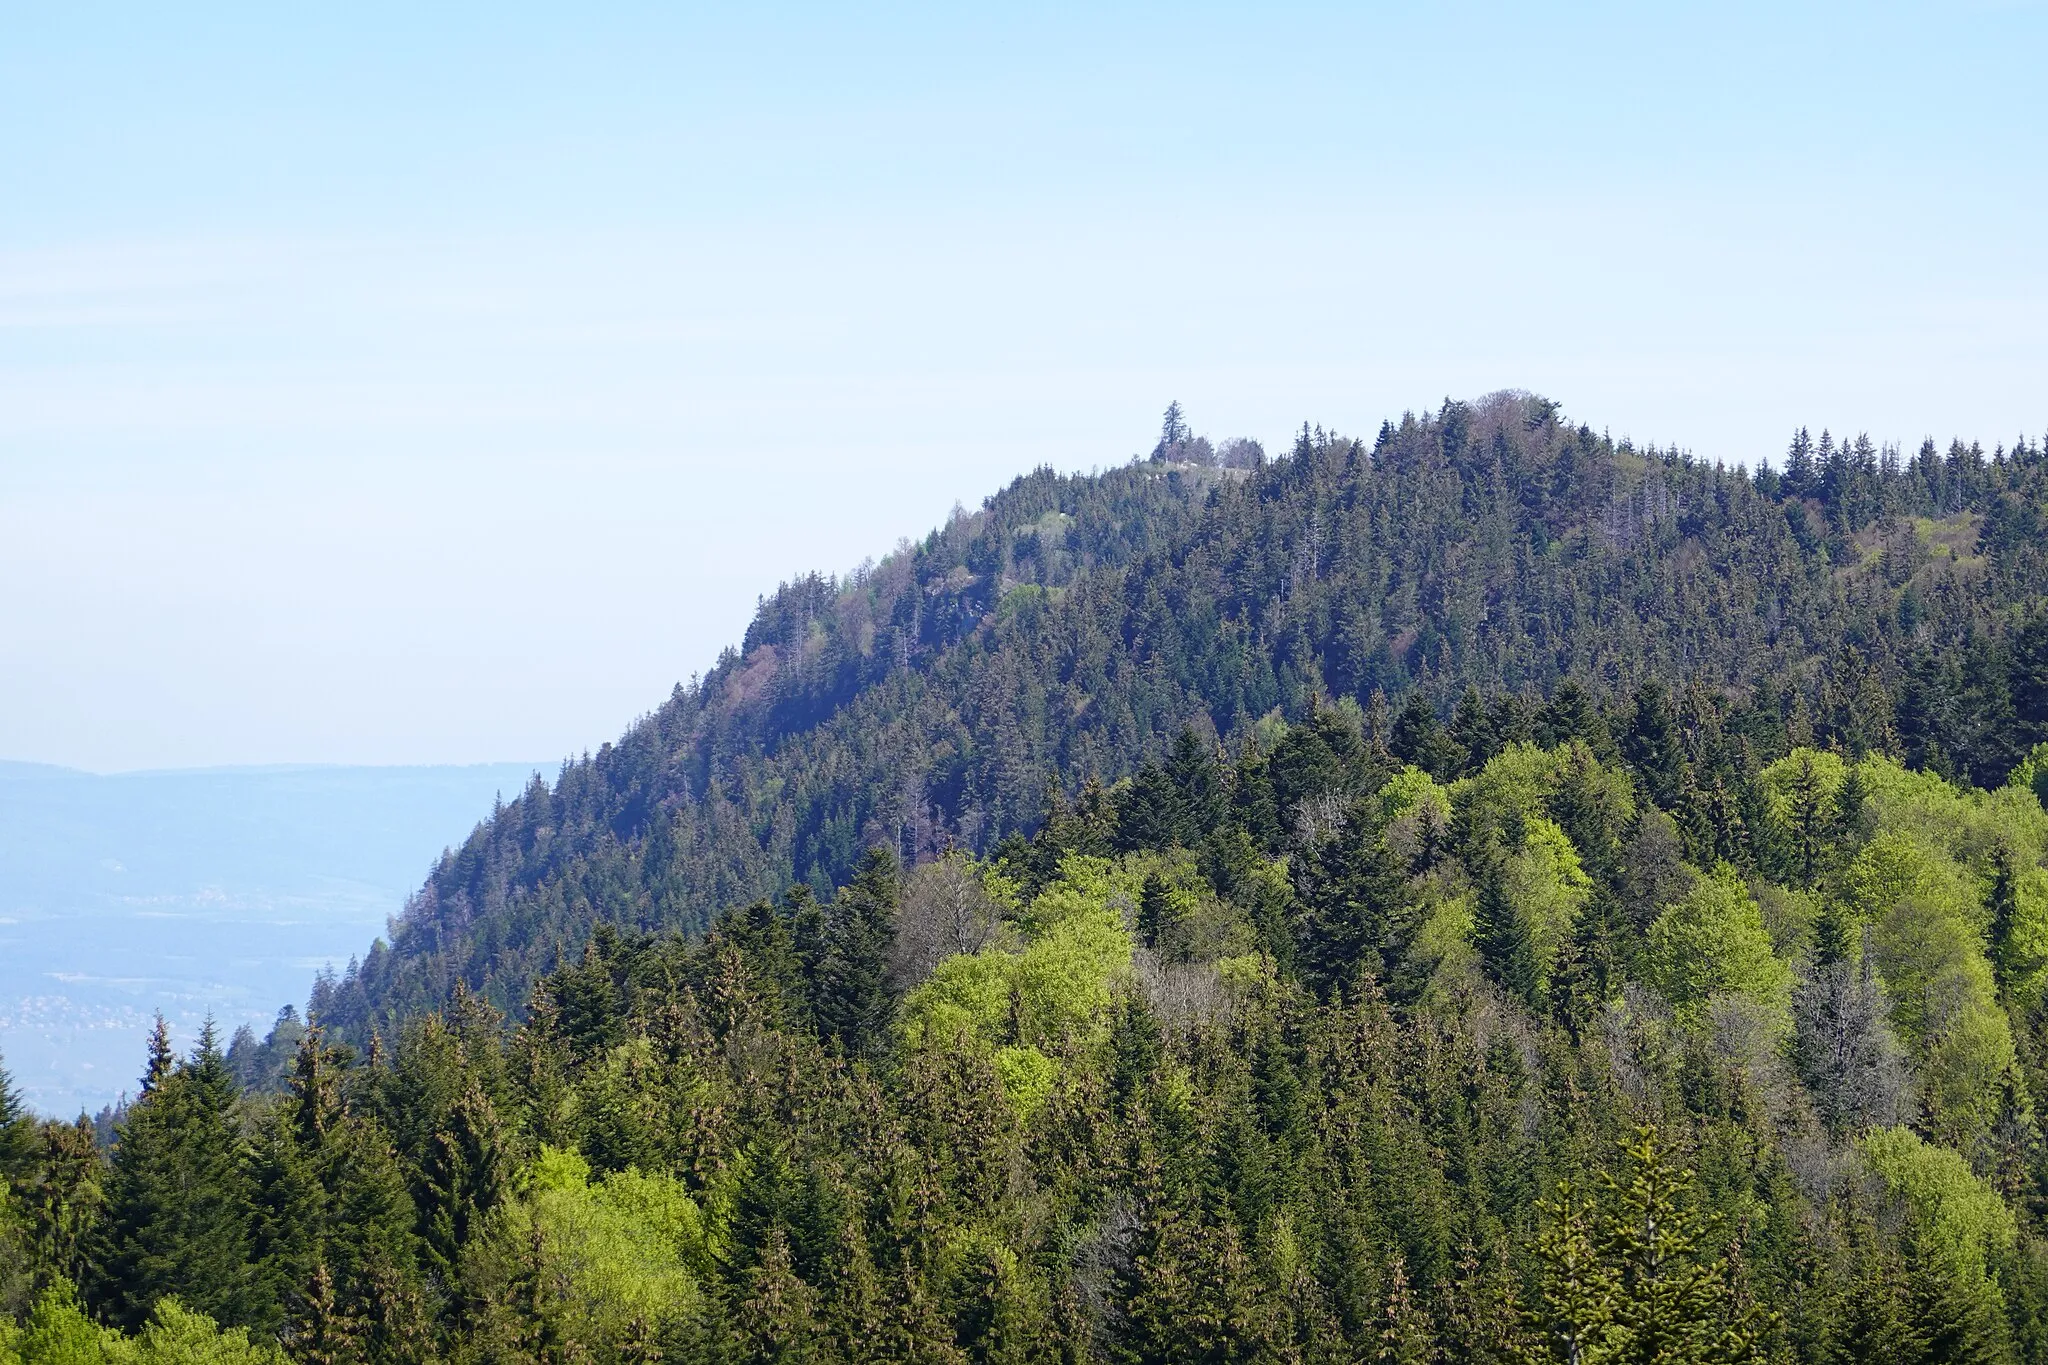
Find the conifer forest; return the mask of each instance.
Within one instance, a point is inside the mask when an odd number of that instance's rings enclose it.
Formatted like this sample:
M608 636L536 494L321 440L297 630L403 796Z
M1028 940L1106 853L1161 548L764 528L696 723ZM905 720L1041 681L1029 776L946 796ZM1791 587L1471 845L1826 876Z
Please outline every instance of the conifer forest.
M745 639L619 737L499 807L433 869L389 934L272 1029L176 1046L160 1022L122 1107L75 1123L27 1113L0 1076L0 1360L4 1365L774 1362L1716 1365L2038 1365L2048 1359L2048 465L2040 442L1899 449L1821 429L1748 469L1610 438L1535 396L1509 392L1388 423L1364 440L1305 426L1287 451L1197 437L1175 405L1150 456L1085 477L1039 470L850 576L795 578L764 599Z

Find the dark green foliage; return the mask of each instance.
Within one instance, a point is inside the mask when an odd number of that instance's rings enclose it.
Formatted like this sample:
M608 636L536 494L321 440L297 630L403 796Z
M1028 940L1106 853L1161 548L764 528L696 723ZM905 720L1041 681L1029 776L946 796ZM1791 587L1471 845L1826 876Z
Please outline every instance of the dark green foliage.
M1475 942L1490 978L1513 999L1532 1007L1537 1003L1538 965L1529 927L1508 894L1498 863L1483 868L1478 874Z
M386 945L259 1041L175 1057L161 1029L111 1155L86 1125L21 1125L0 1092L0 1245L28 1267L0 1283L9 1310L74 1278L108 1320L136 1325L170 1292L306 1361L1272 1362L2033 1361L2048 1338L2048 1169L2037 1116L2048 1078L2035 976L2034 834L1958 844L1957 912L1924 951L1968 950L1937 990L1968 990L1977 909L2001 995L1965 1021L1992 1042L1973 1127L1934 1107L1943 1038L1890 1026L1899 915L1848 901L1860 854L1898 832L1897 769L1880 760L1831 787L1834 753L1887 755L1978 782L1998 780L2045 726L2041 451L1883 461L1867 442L1799 437L1782 476L1616 445L1521 395L1387 424L1371 446L1307 428L1284 460L1214 469L1186 431L1168 431L1159 461L1082 480L1037 473L868 573L785 584L734 651L622 739L523 794L438 867ZM953 903L974 911L973 959L898 952ZM1902 1183L1860 1146L1889 1132Z
M505 1197L510 1163L503 1126L494 1106L480 1087L470 1084L429 1139L413 1191L425 1267L450 1289L456 1284L463 1251Z
M1383 841L1354 828L1321 842L1303 856L1297 894L1302 904L1309 907L1298 936L1297 959L1305 978L1321 992L1352 989L1360 972L1376 977L1385 972L1380 953L1408 895L1405 872Z
M1399 761L1416 765L1440 780L1449 780L1463 771L1471 755L1455 735L1444 730L1427 698L1420 692L1412 693L1395 721L1389 743L1390 752ZM1482 730L1473 736L1489 746L1492 742L1490 732Z
M36 1144L35 1120L23 1104L4 1065L0 1065L0 1189L30 1175Z
M258 1325L263 1314L252 1244L253 1189L236 1107L238 1094L210 1024L190 1059L172 1061L166 1029L159 1017L143 1091L121 1127L107 1184L106 1212L96 1264L95 1296L107 1315L124 1326L137 1327L146 1321L160 1298L169 1295L225 1324Z
M1848 464L1839 477L1748 473L1605 439L1538 398L1501 395L1388 424L1370 445L1307 428L1291 454L1244 475L1184 464L1144 464L1082 479L1037 471L870 572L845 582L805 576L765 600L743 644L619 741L522 794L438 868L395 934L314 1004L352 1043L440 1001L459 978L506 1010L599 920L700 933L718 913L804 882L820 893L851 879L867 849L881 842L912 861L951 843L984 852L1044 818L1048 780L1066 793L1156 764L1121 846L1200 845L1209 793L1166 774L1188 726L1235 751L1273 711L1297 722L1271 768L1274 820L1246 826L1268 849L1324 784L1319 753L1344 723L1329 699L1393 699L1366 736L1441 776L1458 774L1517 737L1584 740L1604 761L1624 742L1659 802L1692 793L1677 815L1690 846L1741 862L1757 857L1738 741L1762 763L1809 739L1855 752L1897 746L1908 759L1993 786L2048 726L2048 616L2034 605L2048 560L2028 534L2048 504L2048 464L2035 444ZM1694 693L1753 697L1740 733L1703 731L1691 705Z
M1623 752L1658 805L1668 810L1677 805L1680 785L1685 773L1685 763L1667 691L1659 680L1649 679L1636 690L1622 743Z
M884 849L870 852L850 885L834 898L827 924L825 949L817 976L814 1008L821 1036L836 1042L851 1056L874 1055L884 1046L894 1007L894 996L887 979L890 944L899 895L898 868L894 855Z

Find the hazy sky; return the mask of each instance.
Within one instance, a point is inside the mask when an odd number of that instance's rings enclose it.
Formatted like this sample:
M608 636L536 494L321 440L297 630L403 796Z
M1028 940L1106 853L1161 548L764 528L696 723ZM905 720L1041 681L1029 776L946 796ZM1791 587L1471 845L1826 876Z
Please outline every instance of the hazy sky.
M32 6L0 0L0 757L109 768L292 760L416 762L548 757L596 746L739 636L757 595L795 570L844 570L1038 462L1083 469L1148 448L1165 402L1183 400L1198 430L1281 442L1304 419L1355 432L1449 396L1529 387L1597 426L1735 461L1776 456L1794 425L1995 442L2048 426L2048 109L2039 78L2048 25L2042 5L1116 7L839 11L672 6Z

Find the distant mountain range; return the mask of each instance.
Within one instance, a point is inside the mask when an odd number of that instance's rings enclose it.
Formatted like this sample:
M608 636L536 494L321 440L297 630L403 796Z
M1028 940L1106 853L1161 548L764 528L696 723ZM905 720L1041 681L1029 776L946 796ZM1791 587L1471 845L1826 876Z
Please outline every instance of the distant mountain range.
M537 769L531 764L422 767L281 766L98 775L45 765L0 762L0 1053L29 1102L49 1113L101 1107L135 1085L151 1015L161 1008L184 1039L211 1013L226 1037L245 1022L262 1033L285 1001L303 1002L323 965L339 972L387 922L444 848L459 843L502 793L514 795Z

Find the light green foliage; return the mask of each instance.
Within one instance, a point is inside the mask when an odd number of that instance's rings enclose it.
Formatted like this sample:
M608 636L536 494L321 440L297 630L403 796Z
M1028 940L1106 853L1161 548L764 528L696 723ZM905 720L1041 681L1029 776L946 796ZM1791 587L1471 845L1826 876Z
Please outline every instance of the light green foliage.
M182 1308L173 1298L160 1301L150 1322L143 1327L131 1359L138 1365L272 1365L282 1365L284 1357L275 1347L251 1342L246 1330L239 1328L221 1330L209 1316Z
M1650 928L1649 947L1652 978L1688 1023L1701 1020L1713 995L1731 991L1766 1007L1774 1023L1789 1033L1792 969L1775 956L1759 905L1738 874L1725 865L1699 881L1683 899L1667 907Z
M1872 839L1843 875L1844 897L1871 927L1870 950L1892 1003L1894 1024L1915 1050L1922 1095L1934 1131L1948 1141L1967 1142L1995 1117L1996 1083L2015 1056L2009 1023L1998 1003L1995 977L1984 950L1985 911L1977 878L1955 860L1915 835L1887 830ZM1945 800L1934 793L1913 803L1922 810Z
M1911 833L1930 846L1943 848L1979 875L1988 875L1991 858L2001 845L2011 849L2022 865L2033 866L2048 853L2048 816L2029 792L2012 784L1992 792L1959 789L1932 773L1907 770L1888 758L1872 757L1859 765L1879 830Z
M679 1181L669 1176L626 1169L591 1182L589 1165L577 1152L546 1148L528 1172L526 1199L514 1210L513 1231L525 1237L538 1230L551 1290L575 1323L574 1338L591 1345L619 1344L639 1327L659 1330L687 1318L696 1308L700 1294L693 1268L707 1265L702 1214Z
M1595 763L1581 741L1575 741L1547 750L1524 742L1508 746L1475 775L1453 783L1449 789L1450 799L1474 830L1509 827L1543 817L1551 799L1560 792L1565 775L1576 766L1595 775L1595 781L1604 786L1603 799L1624 821L1634 816L1635 802L1627 775Z
M1843 897L1865 923L1878 923L1902 901L1915 899L1936 907L1973 933L1982 932L1983 906L1975 879L1956 861L1911 834L1886 831L1874 837L1843 873Z
M1562 829L1548 818L1536 817L1527 822L1523 847L1508 857L1505 873L1506 890L1515 909L1527 925L1536 962L1539 989L1547 989L1550 965L1561 945L1570 938L1580 911L1591 893L1592 884L1582 868L1578 853Z
M1397 856L1412 863L1429 850L1440 850L1448 841L1454 813L1449 792L1424 771L1411 765L1386 782L1377 793L1379 823L1384 831L1386 843Z
M1800 787L1810 772L1816 793L1830 808L1846 777L1848 765L1841 755L1832 751L1802 748L1765 767L1760 777L1761 785L1769 800L1772 814L1783 823L1791 824L1797 817L1797 805Z
M2008 781L2008 787L2033 795L2040 806L2048 809L2048 741L2035 746L2026 758L2015 768Z
M1972 925L1951 907L1936 899L1910 896L1898 902L1876 925L1870 941L1878 972L1893 1003L1893 1020L1910 1043L1917 1043L1922 1096L1936 1131L1949 1140L1966 1141L1995 1116L1996 1083L2015 1056L2006 1014L1997 1006L1994 976Z
M1017 951L996 947L947 959L904 1001L903 1030L911 1046L953 1046L962 1040L994 1052L1012 1104L1025 1116L1050 1087L1051 1076L1042 1046L1070 1035L1088 1042L1106 1037L1105 1022L1114 987L1130 974L1133 946L1125 919L1143 889L1143 869L1119 866L1101 858L1070 856L1061 863L1061 875L1027 906L1021 919L1028 941Z
M1198 869L1196 855L1184 849L1133 852L1119 859L1113 870L1110 903L1122 911L1129 903L1121 887L1139 886L1137 905L1142 906L1143 887L1148 878L1157 878L1165 893L1166 923L1154 928L1163 931L1156 945L1164 956L1180 960L1207 961L1252 951L1256 941L1251 924L1238 906L1220 899ZM1260 896L1279 897L1274 903L1283 904L1288 893L1286 865L1258 859L1246 866L1242 874L1253 884L1242 889L1242 898L1248 901ZM1145 929L1142 912L1133 917L1141 930Z
M1907 1212L1917 1239L1917 1250L1966 1285L1986 1285L1994 1257L2012 1245L2017 1234L2013 1215L1994 1190L1972 1173L1964 1159L1954 1151L1927 1143L1905 1126L1873 1129L1857 1144L1865 1160Z
M1453 894L1440 884L1434 883L1424 888L1418 910L1419 926L1408 950L1410 960L1429 975L1433 992L1438 992L1477 971L1478 955L1473 943L1476 921L1473 898L1469 891Z
M1026 1121L1039 1110L1057 1082L1059 1072L1058 1065L1035 1045L1011 1045L998 1049L994 1058L995 1068L1008 1100L1019 1119Z
M1405 817L1413 817L1425 806L1432 807L1448 825L1452 810L1449 792L1427 773L1410 764L1381 786L1378 796L1383 820L1390 824Z
M1559 1185L1556 1198L1538 1203L1546 1224L1533 1246L1542 1269L1540 1298L1528 1317L1537 1339L1521 1359L1575 1365L1746 1365L1766 1359L1762 1347L1771 1316L1736 1294L1704 1242L1713 1225L1691 1211L1697 1193L1694 1172L1677 1168L1655 1129L1643 1128L1623 1147L1625 1164L1601 1176L1604 1209L1579 1195L1568 1180Z
M2048 992L2048 869L2035 866L2018 869L2014 881L2014 909L2010 937L2001 967L2007 974L2009 992L2021 1012L2032 1010Z
M276 1347L252 1341L244 1328L223 1330L208 1316L183 1308L174 1298L161 1300L139 1334L132 1338L89 1320L66 1285L59 1285L44 1293L19 1329L0 1323L0 1365L284 1365L285 1357Z

